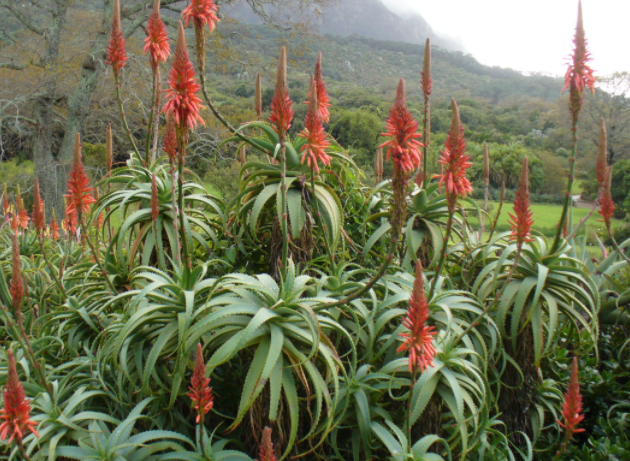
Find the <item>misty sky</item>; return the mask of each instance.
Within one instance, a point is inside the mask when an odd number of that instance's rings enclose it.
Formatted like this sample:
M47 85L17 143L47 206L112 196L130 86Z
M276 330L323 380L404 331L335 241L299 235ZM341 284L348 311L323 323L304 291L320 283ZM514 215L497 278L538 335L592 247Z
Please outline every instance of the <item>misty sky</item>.
M399 14L408 11L416 11L424 17L438 34L459 39L467 51L474 55L483 64L514 68L523 71L544 72L562 76L566 69L565 58L570 54L577 15L577 0L382 0L388 7ZM630 16L630 0L583 0L584 27L593 59L591 66L598 75L606 75L618 71L630 71L630 35L627 21Z

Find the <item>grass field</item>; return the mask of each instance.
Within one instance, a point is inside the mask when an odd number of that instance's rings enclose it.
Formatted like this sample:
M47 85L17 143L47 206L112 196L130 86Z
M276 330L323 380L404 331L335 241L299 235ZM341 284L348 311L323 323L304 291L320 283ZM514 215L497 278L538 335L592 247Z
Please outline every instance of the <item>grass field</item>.
M554 233L559 220L562 209L562 205L554 205L532 204L531 207L533 214L534 223L533 228L540 231L546 235L550 235ZM501 231L508 230L510 226L508 221L509 217L508 213L513 213L513 203L504 203L501 214L497 223L497 230ZM598 221L601 217L596 210L589 219L582 229L587 227L592 230L599 229L604 229L604 224ZM573 222L575 226L584 217L589 213L590 209L582 208L573 208ZM498 209L499 202L489 202L490 215L493 221ZM470 217L468 221L472 226L478 228L479 224L478 219ZM617 220L613 220L613 228L622 224L622 222ZM485 227L487 228L492 224L486 217Z

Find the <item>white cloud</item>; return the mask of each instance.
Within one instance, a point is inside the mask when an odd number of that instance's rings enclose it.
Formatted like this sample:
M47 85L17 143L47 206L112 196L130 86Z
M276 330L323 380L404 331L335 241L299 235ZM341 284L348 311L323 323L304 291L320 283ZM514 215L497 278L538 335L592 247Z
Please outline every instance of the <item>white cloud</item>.
M388 7L397 12L414 11L420 13L439 34L461 39L466 49L484 64L515 68L524 71L545 72L562 76L566 67L566 57L571 53L573 36L577 15L577 0L382 0ZM589 46L593 59L591 65L599 76L617 71L630 71L630 53L626 48L628 41L627 19L630 15L630 0L583 0L584 23Z

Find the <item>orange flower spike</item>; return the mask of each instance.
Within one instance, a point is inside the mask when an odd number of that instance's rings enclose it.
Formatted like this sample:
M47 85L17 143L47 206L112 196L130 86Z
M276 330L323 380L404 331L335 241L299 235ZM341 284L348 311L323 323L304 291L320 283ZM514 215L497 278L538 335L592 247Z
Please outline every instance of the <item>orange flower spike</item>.
M577 359L575 356L573 360L569 386L562 406L562 414L564 418L564 423L557 421L566 430L566 439L570 440L574 433L584 432L584 429L577 427L584 418L582 405L582 395L581 397L578 376L578 364Z
M170 164L174 166L177 156L177 143L175 123L174 117L168 114L166 124L166 131L163 142L163 150L167 155L169 159Z
M291 126L294 113L293 109L291 108L292 104L289 94L287 83L286 58L286 47L282 46L278 63L276 86L271 105L271 115L269 119L274 129L279 135L282 140Z
M419 167L422 157L420 149L425 146L417 139L423 136L418 132L418 124L406 107L405 82L401 77L397 91L397 96L386 123L387 132L380 135L393 138L378 147L383 147L388 146L387 161L391 156L395 165L403 172L410 172Z
M193 376L192 377L188 395L194 403L194 407L198 414L196 421L198 423L203 420L204 416L213 408L213 400L212 389L208 385L211 378L205 378L206 368L203 356L203 352L202 345L199 343L197 347L196 360Z
M196 27L207 25L210 31L214 29L219 19L216 13L218 9L213 0L191 0L191 3L182 12L182 16L186 22L186 26L188 26L191 19Z
M57 241L59 238L59 227L56 216L55 210L53 207L52 212L52 217L50 225L51 236L54 241Z
M578 2L578 17L574 40L574 51L571 57L565 77L565 84L562 90L564 92L568 87L570 90L570 108L573 124L576 124L581 110L583 99L583 90L588 87L594 93L595 78L592 69L586 64L591 60L590 53L587 49L587 42L584 31L581 2Z
M153 72L157 70L160 64L165 62L170 55L170 47L168 35L165 25L161 17L160 10L160 0L155 0L152 12L147 23L147 36L144 43L143 52L145 54L149 53L151 65Z
M303 154L301 162L304 164L306 160L311 169L319 173L319 168L318 161L325 165L330 165L330 156L324 152L331 145L326 137L318 103L318 93L316 89L316 81L312 76L311 81L309 95L310 99L309 106L305 120L305 129L298 135L306 139L306 143L302 146L301 151Z
M323 123L328 123L330 116L329 108L331 104L325 87L325 83L323 78L322 63L322 53L320 52L316 61L315 72L314 76L316 87L319 114ZM309 88L309 91L307 96L310 101L312 89ZM311 102L306 102L305 104L309 104Z
M602 216L603 220L598 220L604 222L609 232L611 228L611 220L614 214L615 207L611 192L612 172L612 167L608 167L604 182L602 186L602 195L601 197L599 214Z
M33 221L38 235L42 235L45 230L46 225L45 222L43 204L40 193L39 183L37 178L35 178L34 184L34 188L33 213L32 211Z
M399 352L408 351L409 355L409 369L412 373L417 370L423 372L429 367L433 366L433 361L436 351L433 345L433 338L437 333L434 326L430 326L426 324L430 314L428 302L425 294L423 272L421 262L418 260L416 264L416 271L413 289L409 303L407 314L403 324L410 332L400 334L405 340L397 350Z
M8 378L3 393L4 408L0 409L0 439L10 444L16 439L20 444L29 431L39 438L39 436L35 428L37 423L30 419L30 405L18 376L16 366L15 358L12 351L8 349L7 353L8 365Z
M70 219L69 223L74 223L74 225L69 224L70 228L75 227L80 224L82 216L89 213L91 204L96 201L92 194L94 189L89 186L89 181L82 162L81 144L80 135L76 133L73 157L73 166L68 179L68 194L64 195L66 199L66 217Z
M430 39L427 38L425 43L423 69L421 73L422 81L422 87L424 95L425 101L427 100L430 95L432 91L431 63L431 52Z
M157 184L157 178L154 172L152 177L151 198L151 212L152 219L155 223L159 215L159 202Z
M9 291L11 296L13 308L17 317L21 311L22 302L24 294L24 288L21 270L20 250L16 232L12 232L12 274L9 286Z
M201 106L201 100L198 95L200 90L200 86L195 77L195 71L188 55L183 24L179 22L178 35L176 49L168 80L168 87L165 91L167 101L163 109L165 114L174 116L175 124L182 130L193 129L198 123L205 124L199 113Z
M262 439L260 446L259 456L257 461L276 461L275 453L272 440L272 429L269 427L264 427Z
M113 10L112 25L109 44L107 48L107 54L106 63L112 66L115 77L119 76L120 71L125 65L128 58L125 48L125 42L121 27L120 8L119 0L114 0Z
M466 176L466 170L471 166L470 157L467 153L463 127L461 121L458 107L454 99L452 102L452 120L450 129L439 162L444 167L443 174L438 176L440 179L440 186L444 185L449 205L452 209L458 197L463 198L474 190Z
M608 147L607 145L608 141L606 128L603 116L600 120L600 126L598 148L598 153L596 165L596 174L598 185L598 191L603 193L603 188L606 181L606 178L608 166L607 156L608 152Z
M530 234L531 228L533 224L533 214L530 208L529 191L529 170L527 156L523 161L522 170L519 182L519 186L515 195L514 204L514 214L508 213L510 217L509 222L511 226L512 232L510 239L516 241L518 249L522 248L523 243L531 241Z

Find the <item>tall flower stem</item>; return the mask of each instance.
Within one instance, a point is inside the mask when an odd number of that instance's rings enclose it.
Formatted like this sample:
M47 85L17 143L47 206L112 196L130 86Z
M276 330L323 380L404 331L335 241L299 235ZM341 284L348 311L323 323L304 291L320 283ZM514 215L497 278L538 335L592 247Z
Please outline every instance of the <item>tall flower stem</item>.
M121 87L119 77L117 73L114 74L116 88L117 100L119 108L121 115L121 119L126 135L132 146L136 155L141 158L140 154L132 135L126 118L123 105Z
M159 69L153 76L152 101L152 109L148 127L145 145L145 163L147 167L154 161L155 153L155 149L152 149L151 141L157 139L158 115L160 97L159 90ZM155 141L153 144L156 145Z
M45 248L45 241L42 235L39 236L40 245L42 250L42 254L47 265L49 269L51 276L61 291L64 297L67 299L68 295L59 278L56 272L56 268L50 263L47 252Z
M280 160L281 164L281 208L282 214L281 225L282 239L283 237L282 246L282 265L281 272L285 277L288 263L288 229L287 222L288 218L287 203L286 171L286 148L284 135L281 135L280 140L280 152L281 156Z
M314 171L311 171L311 186L315 215L319 225L322 230L322 233L325 245L333 271L334 272L336 267L334 259L334 255L330 246L327 235L325 223L324 223L320 213L319 208L315 187L315 176Z
M86 225L83 219L81 214L79 214L79 221L82 233L84 240L88 245L93 255L94 259L107 283L113 295L117 295L117 290L116 290L108 276L104 266L103 266L98 253L91 239Z
M440 255L437 266L435 272L434 278L432 282L431 287L428 298L430 299L433 297L444 262L446 258L446 253L449 240L452 232L454 212L449 212L449 216L447 222L446 230Z
M412 426L411 422L412 408L412 403L413 389L415 385L417 378L417 371L414 367L411 378L408 398L407 405L407 412L406 416L407 420L406 422L407 430L407 451L409 454L412 450Z
M178 220L179 214L177 202L177 195L174 189L176 182L176 174L175 167L172 163L170 171L171 177L171 187L172 209L173 223L174 233L176 236L179 234L178 225ZM181 254L180 239L175 237L174 242L175 246L172 250L174 258L176 264L181 267Z
M571 155L569 159L569 172L567 190L557 230L552 244L550 253L552 254L559 249L562 232L568 213L570 201L572 200L572 196L571 196L575 173L575 163L577 151L577 120L572 126L571 130L572 132L572 142Z
M498 205L496 216L495 214L495 219L493 220L488 240L489 241L491 240L494 234L498 221L499 217L500 217L505 197L505 182L503 182L502 185L500 196L499 207Z
M190 259L190 249L188 243L188 238L185 227L185 221L183 187L183 169L186 144L185 135L178 130L178 143L179 147L178 164L178 205L181 242L183 249L183 261L187 266L188 268L192 267L192 262Z

